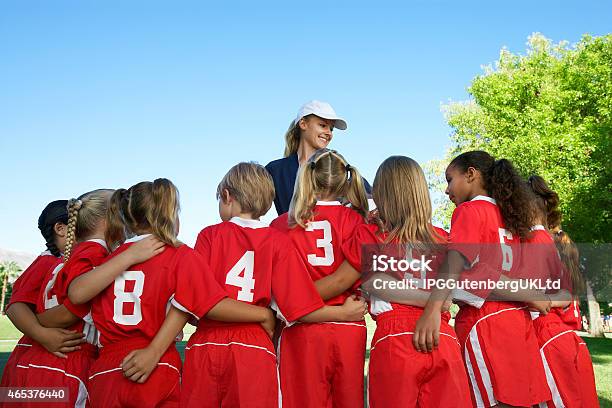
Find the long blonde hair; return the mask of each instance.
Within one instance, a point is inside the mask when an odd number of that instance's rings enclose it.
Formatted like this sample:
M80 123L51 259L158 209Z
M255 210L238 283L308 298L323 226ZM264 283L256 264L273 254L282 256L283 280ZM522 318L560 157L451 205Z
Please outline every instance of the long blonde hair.
M108 189L98 189L84 194L76 199L70 199L67 205L68 215L68 219L66 241L64 252L64 260L67 261L70 257L75 243L93 232L107 215L109 207L110 198L114 190Z
M404 156L390 156L378 168L374 181L372 194L378 210L378 222L381 230L388 233L387 243L396 240L402 244L414 243L435 244L441 242L441 237L436 233L431 224L432 214L432 207L426 180L423 170L415 160Z
M316 151L298 170L294 192L289 208L288 221L290 226L298 225L305 228L307 223L314 217L313 211L317 201L317 196L332 196L338 198L345 198L350 203L352 208L365 218L368 210L368 205L366 193L362 177L356 168L348 164L344 157L334 150L324 148Z
M108 212L106 240L113 249L125 241L127 233L136 234L144 232L150 232L163 242L176 248L182 244L177 238L179 203L179 194L177 188L169 179L159 178L152 182L146 181L138 183L128 189L119 189L112 195L110 207Z
M299 125L299 121L293 120L285 134L285 142L286 144L284 153L284 157L287 157L293 154L297 153L300 141L301 134L301 130Z

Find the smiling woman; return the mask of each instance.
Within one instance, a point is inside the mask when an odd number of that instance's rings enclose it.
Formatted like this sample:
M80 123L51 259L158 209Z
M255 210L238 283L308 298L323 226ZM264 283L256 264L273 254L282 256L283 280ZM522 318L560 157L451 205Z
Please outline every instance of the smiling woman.
M277 213L280 215L288 211L293 192L297 172L300 165L305 162L316 150L327 147L332 139L334 128L342 130L347 129L347 124L345 120L338 116L330 104L326 102L312 100L303 105L298 112L297 116L291 123L285 137L286 144L284 158L272 161L265 166L272 176L276 193L274 203ZM370 186L366 183L366 191L370 193Z

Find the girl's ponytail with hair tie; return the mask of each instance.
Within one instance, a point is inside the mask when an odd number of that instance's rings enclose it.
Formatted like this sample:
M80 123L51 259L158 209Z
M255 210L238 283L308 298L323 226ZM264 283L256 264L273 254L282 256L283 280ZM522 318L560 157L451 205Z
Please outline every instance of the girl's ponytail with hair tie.
M351 164L346 164L346 165L345 167L347 172L350 172L352 170L352 166L349 165Z
M79 199L73 199L75 198L68 200L68 208L72 208L71 207L76 210L79 210L82 206L82 201Z
M313 171L314 170L316 166L316 162L315 161L311 161L310 163L310 167Z

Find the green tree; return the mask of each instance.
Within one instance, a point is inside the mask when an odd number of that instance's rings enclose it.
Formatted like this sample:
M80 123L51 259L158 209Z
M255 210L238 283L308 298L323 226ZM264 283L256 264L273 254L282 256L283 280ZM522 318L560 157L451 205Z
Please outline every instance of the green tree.
M16 262L12 261L5 261L0 264L0 282L2 282L2 289L0 297L0 301L1 313L5 315L5 309L6 301L8 300L7 293L11 288L12 283L22 270Z
M498 62L485 68L484 73L474 78L468 90L472 98L468 101L451 103L443 107L444 114L453 131L447 159L461 152L476 149L486 150L494 156L510 159L524 176L539 174L560 194L563 226L577 242L612 242L612 230L610 220L612 201L612 35L600 37L584 36L578 44L571 46L566 42L554 43L537 32L528 38L526 55L519 55L502 48ZM448 208L437 214L448 216Z
M537 32L528 38L526 55L519 55L502 48L498 61L486 67L483 73L472 80L468 90L471 97L468 101L456 102L443 106L443 113L452 130L451 146L444 160L433 160L425 165L436 208L435 220L447 227L453 207L448 199L438 199L445 188L444 169L451 158L462 152L477 149L486 150L495 157L510 159L524 177L537 174L545 178L560 197L564 228L576 242L598 244L584 257L587 278L598 299L602 300L611 293L610 284L611 270L608 243L612 242L612 228L610 224L612 201L612 34L600 37L585 36L573 47L567 42L554 43ZM600 316L594 297L590 296L589 307L592 316Z

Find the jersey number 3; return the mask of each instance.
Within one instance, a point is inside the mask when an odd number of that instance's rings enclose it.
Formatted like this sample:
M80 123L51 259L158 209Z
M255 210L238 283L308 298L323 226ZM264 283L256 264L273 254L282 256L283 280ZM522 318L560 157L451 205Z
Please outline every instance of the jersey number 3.
M242 257L238 261L230 270L227 274L225 284L235 286L240 288L237 297L238 301L252 302L254 298L255 279L253 278L254 270L254 251L246 251Z
M324 256L317 256L314 254L308 254L307 257L309 263L314 266L329 266L333 264L334 260L334 253L332 243L332 233L331 224L326 220L309 222L305 230L308 231L323 230L323 238L315 240L317 248L322 248L324 251Z
M118 324L134 326L142 321L141 301L141 297L143 293L145 276L142 271L126 271L115 279L114 288L114 293L115 297L113 307L114 307L113 320ZM133 312L130 314L124 314L124 303L129 303L133 304ZM132 291L126 292L126 281L133 281L134 285Z

